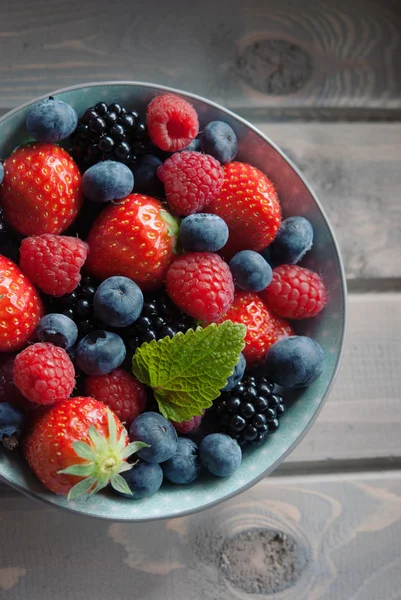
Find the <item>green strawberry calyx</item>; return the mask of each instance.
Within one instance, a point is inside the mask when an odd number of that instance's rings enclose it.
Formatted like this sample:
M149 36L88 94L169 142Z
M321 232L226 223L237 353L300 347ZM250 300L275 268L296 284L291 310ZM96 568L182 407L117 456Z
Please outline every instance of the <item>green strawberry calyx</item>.
M130 488L121 473L130 470L134 465L125 461L143 447L148 447L147 443L139 442L128 443L128 435L125 427L118 437L115 417L107 407L108 429L108 436L104 437L92 424L87 432L91 442L75 441L72 445L77 456L86 461L66 467L57 473L75 476L83 478L69 490L68 500L72 501L84 495L92 496L110 484L117 491L125 494L132 495Z

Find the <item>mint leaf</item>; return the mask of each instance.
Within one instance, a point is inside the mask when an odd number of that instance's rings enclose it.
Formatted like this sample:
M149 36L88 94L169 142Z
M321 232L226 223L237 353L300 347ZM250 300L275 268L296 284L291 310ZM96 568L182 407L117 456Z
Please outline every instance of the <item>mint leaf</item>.
M217 398L238 361L240 353L244 347L246 327L241 324L224 321L221 325L211 324L205 328L197 327L195 331L191 329L184 334L179 333L172 338L167 337L161 340L143 344L135 353L132 363L134 375L143 383L152 388L160 410L164 417L178 422L189 420L211 406L213 401Z

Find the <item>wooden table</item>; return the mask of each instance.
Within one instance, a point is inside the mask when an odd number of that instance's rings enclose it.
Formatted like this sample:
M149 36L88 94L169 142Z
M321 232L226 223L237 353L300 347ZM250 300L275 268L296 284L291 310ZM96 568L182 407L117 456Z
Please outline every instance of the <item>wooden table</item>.
M349 326L342 367L332 393L312 431L274 474L247 492L215 508L189 517L144 525L113 524L75 517L40 505L3 487L0 492L0 598L8 600L126 600L216 600L276 598L282 600L392 600L401 599L401 259L401 79L399 65L401 46L401 12L398 0L253 0L249 2L204 0L202 9L184 1L149 3L64 0L15 0L11 3L0 0L0 111L52 89L89 80L133 79L154 81L194 91L217 100L249 118L286 151L307 176L331 219L345 260L349 289Z

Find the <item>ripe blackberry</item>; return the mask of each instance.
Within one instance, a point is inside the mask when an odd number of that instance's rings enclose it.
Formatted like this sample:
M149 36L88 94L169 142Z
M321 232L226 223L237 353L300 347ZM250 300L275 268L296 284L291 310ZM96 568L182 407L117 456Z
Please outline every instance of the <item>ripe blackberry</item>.
M0 253L16 263L18 263L19 259L19 248L20 242L17 235L8 224L4 219L3 210L0 206Z
M94 313L93 303L93 299L99 283L94 278L84 275L81 280L76 289L71 293L58 298L49 298L49 311L64 314L72 319L76 324L78 328L78 339L81 339L91 331L99 329L105 329L105 326L97 318Z
M212 410L219 425L221 432L225 433L236 439L241 446L252 443L257 443L265 440L267 436L277 430L279 426L279 419L284 411L283 397L274 393L274 384L265 377L245 376L239 384L229 392L223 392L219 398L215 401Z
M103 102L99 102L94 106L87 109L79 120L77 127L71 138L71 154L83 170L102 160L114 160L122 162L131 168L136 162L138 156L146 153L149 140L145 123L141 119L137 111L129 111L116 102L108 105Z
M189 316L185 314L173 303L164 290L145 294L143 308L140 317L131 326L124 329L121 334L129 348L134 351L143 343L161 339L167 336L172 337L179 332L184 332L195 325L194 320Z

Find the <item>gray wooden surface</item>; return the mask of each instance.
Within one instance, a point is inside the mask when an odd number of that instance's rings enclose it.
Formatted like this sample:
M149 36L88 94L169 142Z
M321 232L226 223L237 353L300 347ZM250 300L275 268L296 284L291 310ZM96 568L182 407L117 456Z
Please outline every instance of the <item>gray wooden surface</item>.
M395 0L252 0L246 4L235 0L205 1L199 6L179 0L159 2L31 0L0 1L0 112L55 88L93 80L140 79L176 86L208 96L248 117L285 150L310 181L333 223L344 258L350 290L348 331L343 360L337 382L313 429L271 477L233 500L194 516L141 526L93 521L44 507L5 488L0 488L0 600L121 600L130 597L140 600L391 600L401 599L400 585L401 493L401 241L401 76L399 59L401 48L401 2Z

